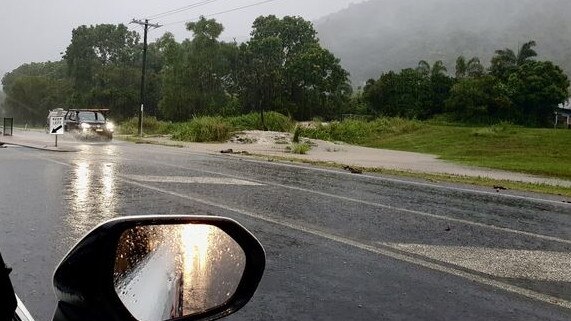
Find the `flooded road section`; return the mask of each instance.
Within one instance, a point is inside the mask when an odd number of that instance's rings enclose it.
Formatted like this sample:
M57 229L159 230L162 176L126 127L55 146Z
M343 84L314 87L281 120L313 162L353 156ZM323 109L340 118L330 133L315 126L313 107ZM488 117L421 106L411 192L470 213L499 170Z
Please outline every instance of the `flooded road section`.
M76 143L80 151L75 153L54 153L14 147L0 149L0 251L14 270L12 277L19 295L39 321L51 320L55 302L51 284L52 271L66 253L86 232L106 220L124 215L185 214L226 216L239 221L259 238L267 253L266 273L252 302L228 320L499 320L569 320L571 314L571 204L562 197L504 191L498 194L479 187L447 185L371 175L352 175L346 172L215 155L198 154L191 150L117 142L107 143ZM208 257L217 257L204 244L218 242L210 231L155 233L156 238L169 246L146 246L150 237L134 242L147 249L137 262L121 265L122 276L116 278L119 296L125 294L125 303L148 318L188 314L201 309L214 297L217 304L230 292L229 288L215 289L221 273L238 278L239 268L228 270L238 274L229 274L209 263ZM188 280L194 284L192 291L184 287ZM150 292L157 294L152 296L136 294Z

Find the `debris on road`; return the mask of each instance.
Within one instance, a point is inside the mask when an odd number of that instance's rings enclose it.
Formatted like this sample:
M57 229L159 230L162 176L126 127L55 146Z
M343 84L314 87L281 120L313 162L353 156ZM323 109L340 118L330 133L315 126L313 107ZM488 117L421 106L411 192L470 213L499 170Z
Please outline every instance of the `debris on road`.
M508 188L498 185L494 185L493 188L497 191L495 192L499 192L501 190L508 190Z
M358 169L348 166L344 166L343 169L350 172L354 174L362 174L363 172L362 170Z
M225 154L233 154L246 155L250 155L252 154L247 151L236 151L236 152L232 149L227 149L225 150L221 150L220 153Z

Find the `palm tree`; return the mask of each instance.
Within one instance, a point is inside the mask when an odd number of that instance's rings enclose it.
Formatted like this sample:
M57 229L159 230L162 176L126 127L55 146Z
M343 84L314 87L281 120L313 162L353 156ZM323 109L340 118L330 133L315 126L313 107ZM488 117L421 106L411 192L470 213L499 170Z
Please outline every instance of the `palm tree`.
M471 78L475 78L483 76L485 72L485 69L481 63L479 58L478 57L474 57L470 59L466 65L466 72L467 76Z
M490 72L495 76L501 79L507 79L512 71L532 60L532 58L537 56L536 51L532 48L536 46L536 41L530 41L522 45L517 54L512 50L508 48L496 51L496 55L492 58Z
M456 65L455 72L456 79L461 79L466 77L467 69L467 65L466 60L464 56L459 56L456 61Z
M429 63L427 61L423 60L420 60L416 69L418 72L425 76L427 76L429 75L431 71L431 67Z
M444 64L441 60L435 62L432 67L430 65L426 60L421 60L418 64L416 70L424 76L428 76L433 77L441 75L444 75L447 71L447 69Z
M431 76L432 78L443 75L447 72L447 69L444 64L440 59L433 64L431 72Z
M536 46L536 42L532 40L524 44L520 49L517 56L517 66L521 66L529 61L533 58L537 56L537 52L532 48Z

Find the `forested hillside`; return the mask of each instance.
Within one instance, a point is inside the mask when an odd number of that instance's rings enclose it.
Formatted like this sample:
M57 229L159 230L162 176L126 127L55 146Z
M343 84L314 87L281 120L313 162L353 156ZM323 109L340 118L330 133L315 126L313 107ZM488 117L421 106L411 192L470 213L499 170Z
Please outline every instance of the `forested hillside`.
M362 85L368 78L376 78L383 72L416 66L420 59L431 61L442 60L450 73L454 74L454 66L456 58L461 55L468 57L480 57L483 64L487 67L494 51L500 48L517 48L527 41L536 40L540 59L551 60L562 67L567 74L571 74L571 1L567 0L416 0L371 0L363 3L352 5L344 10L321 19L315 23L322 44L340 58L343 65L351 74L354 86Z

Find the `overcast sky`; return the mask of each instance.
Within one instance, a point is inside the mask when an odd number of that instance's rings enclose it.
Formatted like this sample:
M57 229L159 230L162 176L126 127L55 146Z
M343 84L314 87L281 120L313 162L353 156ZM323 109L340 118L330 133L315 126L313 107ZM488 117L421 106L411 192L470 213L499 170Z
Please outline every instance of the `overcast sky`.
M175 14L162 17L152 21L166 26L150 32L150 40L154 40L167 31L174 33L179 41L190 36L185 29L183 20L190 20L202 15L207 15L262 2L264 0L12 0L0 3L0 32L2 45L0 47L0 76L24 63L59 60L62 53L70 42L72 29L80 25L107 23L128 23L133 18L144 18L175 9L201 2L211 1L211 3ZM229 13L212 16L225 25L223 39L228 40L235 38L239 41L247 39L253 20L260 15L274 14L279 16L290 15L298 15L310 20L314 20L347 7L351 3L358 3L364 0L275 0L273 1ZM130 25L133 30L141 31L141 27Z

